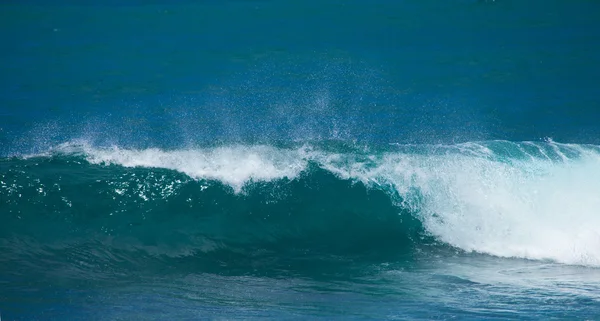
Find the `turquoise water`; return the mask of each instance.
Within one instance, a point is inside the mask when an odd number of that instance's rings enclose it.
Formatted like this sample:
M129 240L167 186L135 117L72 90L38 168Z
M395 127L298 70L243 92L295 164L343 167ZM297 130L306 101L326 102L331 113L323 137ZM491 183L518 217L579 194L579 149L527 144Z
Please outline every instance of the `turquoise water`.
M596 76L600 73L600 3L592 1L418 1L160 1L8 2L0 5L0 36L5 46L0 55L0 314L3 320L390 319L411 320L452 319L597 319L600 314L600 134Z

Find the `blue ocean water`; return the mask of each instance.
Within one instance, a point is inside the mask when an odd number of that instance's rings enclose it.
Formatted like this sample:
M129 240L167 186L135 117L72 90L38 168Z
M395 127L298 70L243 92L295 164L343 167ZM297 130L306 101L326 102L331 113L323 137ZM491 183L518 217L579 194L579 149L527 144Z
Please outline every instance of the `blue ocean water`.
M426 320L600 319L600 114L597 77L600 73L600 3L596 1L531 0L281 1L42 1L26 0L0 3L0 253L0 319L9 320L383 319Z

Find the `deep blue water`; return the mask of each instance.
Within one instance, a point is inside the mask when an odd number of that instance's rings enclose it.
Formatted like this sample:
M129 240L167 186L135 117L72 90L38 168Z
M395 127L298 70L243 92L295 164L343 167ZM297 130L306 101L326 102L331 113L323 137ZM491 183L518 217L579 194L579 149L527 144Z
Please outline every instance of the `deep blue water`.
M417 1L81 1L30 1L0 3L0 225L0 315L3 320L386 319L600 319L600 103L597 77L600 73L600 3L596 1L427 0Z

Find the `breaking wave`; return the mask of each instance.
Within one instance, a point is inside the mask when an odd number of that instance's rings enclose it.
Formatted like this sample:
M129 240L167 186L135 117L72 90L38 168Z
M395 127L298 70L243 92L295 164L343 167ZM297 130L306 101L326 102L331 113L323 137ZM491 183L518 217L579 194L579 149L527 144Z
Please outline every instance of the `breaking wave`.
M440 246L497 256L553 261L568 264L600 266L600 146L561 144L553 142L524 142L491 141L449 145L395 145L374 149L330 143L300 144L295 146L239 145L172 150L108 148L93 147L83 142L72 142L55 147L41 154L0 159L0 209L5 223L0 227L0 242L5 262L20 262L19 257L51 255L55 251L67 251L78 260L86 262L81 256L92 255L95 262L150 264L160 262L206 270L280 268L311 262L343 262L350 259L373 260L403 259L415 249L424 250Z

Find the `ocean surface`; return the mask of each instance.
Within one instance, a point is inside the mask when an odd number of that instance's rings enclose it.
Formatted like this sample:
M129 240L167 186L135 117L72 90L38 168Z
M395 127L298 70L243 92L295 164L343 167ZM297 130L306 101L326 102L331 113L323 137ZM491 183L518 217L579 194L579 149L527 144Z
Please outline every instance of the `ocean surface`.
M0 236L0 320L337 320L600 320L600 2L592 0L347 0L203 0L7 1L0 3Z

